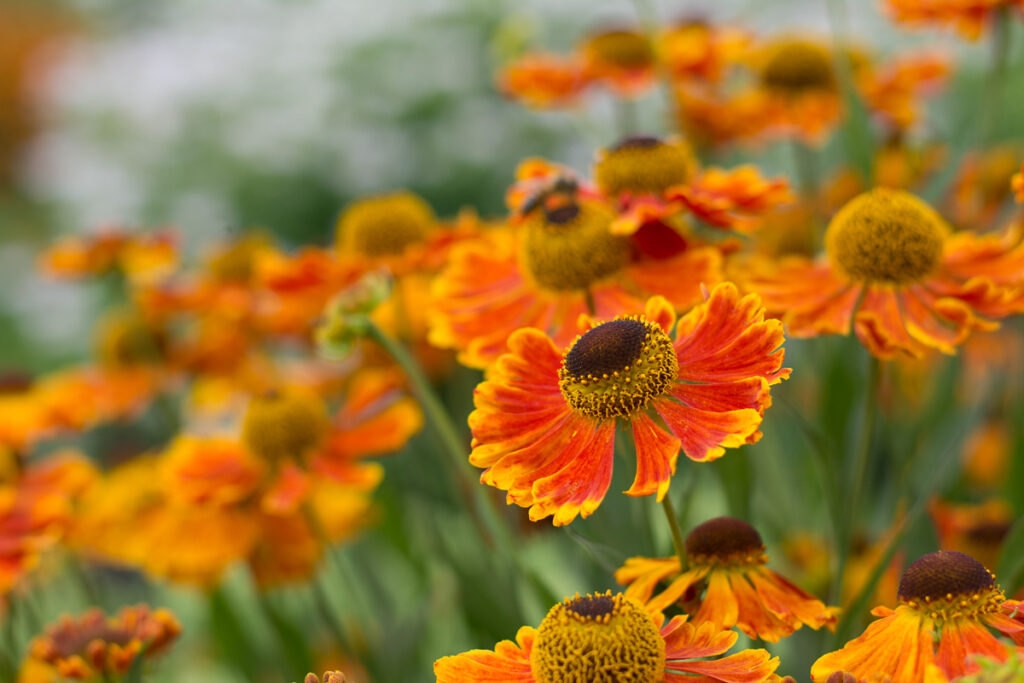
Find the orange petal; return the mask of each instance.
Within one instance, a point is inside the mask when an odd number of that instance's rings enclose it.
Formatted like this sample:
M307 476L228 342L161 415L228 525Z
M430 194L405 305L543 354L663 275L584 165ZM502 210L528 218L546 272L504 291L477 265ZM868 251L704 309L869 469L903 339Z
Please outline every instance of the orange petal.
M631 496L645 496L657 492L657 501L661 501L668 490L671 478L674 473L681 444L679 439L663 431L646 413L640 412L632 420L632 429L636 446L637 470L632 486L625 493Z
M736 410L725 412L703 410L669 400L663 399L655 402L653 406L669 427L674 435L680 439L682 450L690 459L698 461L712 460L722 456L726 447L737 447L746 443L756 441L760 433L756 431L762 420L761 411L754 409Z
M481 650L474 650L454 656L444 657L434 662L434 672L438 683L535 683L530 663L530 657L536 633L535 629L523 626L516 635L516 643L507 640L499 642L493 651Z
M567 524L578 516L587 517L598 507L610 485L614 455L614 438L615 422L611 420L603 423L589 435L579 456L556 473L533 483L533 497L536 502L530 510L530 519L534 521L553 514L553 524L558 527Z

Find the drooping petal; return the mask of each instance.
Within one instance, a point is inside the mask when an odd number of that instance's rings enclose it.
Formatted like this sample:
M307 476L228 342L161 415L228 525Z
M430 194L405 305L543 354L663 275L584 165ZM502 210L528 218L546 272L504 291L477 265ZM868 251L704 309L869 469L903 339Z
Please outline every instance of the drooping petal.
M719 569L712 569L708 577L708 586L705 596L697 613L694 617L694 623L711 622L720 628L729 629L736 625L739 614L739 605L735 594L731 586L731 578L729 570Z
M911 356L919 356L923 351L922 345L911 338L905 328L897 294L892 287L875 285L867 287L861 306L854 318L854 329L860 341L875 356L885 359L891 359L902 353Z
M645 413L641 412L632 418L632 428L636 447L637 471L631 487L625 493L631 496L645 496L657 492L657 501L661 501L668 489L671 478L674 474L681 443L679 439L666 432L660 427Z
M978 655L998 661L1005 661L1010 655L1010 649L993 636L984 626L970 618L947 620L942 627L936 657L936 663L950 679L963 675L977 669L976 665L971 667L967 655Z
M663 680L668 683L692 683L696 681L715 681L723 683L760 683L767 680L779 665L779 660L770 656L765 650L746 650L724 658L707 660L698 659L720 654L731 648L737 638L736 632L724 630L709 622L696 625L683 621L683 617L676 617L661 629L666 642L666 669ZM688 673L702 677L695 679Z
M728 447L737 447L756 440L759 435L758 428L762 420L762 415L759 409L746 409L723 412L704 410L670 400L664 399L655 402L653 406L679 440L683 451L690 459L698 461L714 460L724 454L724 449Z
M484 650L474 650L454 656L444 657L434 662L434 672L438 683L534 683L535 679L531 671L530 658L537 629L529 627L521 627L516 636L516 642L505 640L496 644L494 651Z
M842 649L823 655L812 665L811 678L816 683L823 683L832 672L846 671L861 679L872 680L873 675L882 680L904 681L923 680L929 665L934 664L932 623L907 606L902 605L893 612L871 623L862 635L846 644Z
M530 510L530 517L533 522L553 514L553 525L560 526L569 523L578 516L587 517L598 507L610 485L614 455L614 421L605 421L596 430L590 429L580 455L556 473L535 482L533 486L534 503Z

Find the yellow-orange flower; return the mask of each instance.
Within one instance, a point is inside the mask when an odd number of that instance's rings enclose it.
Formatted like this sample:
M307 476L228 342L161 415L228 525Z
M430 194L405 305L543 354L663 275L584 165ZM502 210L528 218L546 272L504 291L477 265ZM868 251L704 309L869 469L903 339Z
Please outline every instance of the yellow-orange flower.
M79 680L125 675L137 657L154 657L166 651L181 632L181 625L171 612L165 609L152 610L146 605L123 608L116 617L108 618L98 609L94 609L77 618L66 616L46 630L45 634L36 638L30 645L30 659L55 667L58 676Z
M662 611L677 603L693 615L695 625L710 622L722 630L737 627L750 637L776 642L805 625L815 629L835 626L838 609L829 607L765 566L767 559L763 542L757 531L745 522L731 517L718 517L695 527L685 540L688 567L682 572L679 558L630 558L615 574L616 581L627 586L626 595L642 601L649 610ZM655 596L657 585L667 580L670 584ZM706 595L701 595L706 584Z
M1013 190L1015 199L1018 203L1024 202L1024 164L1022 164L1021 169L1011 177L1011 189Z
M62 239L48 249L41 258L41 264L44 270L55 277L73 279L97 275L116 269L132 279L145 281L169 274L176 264L178 255L174 236L167 231L136 235L120 230L113 229L89 237L73 236Z
M637 469L629 496L665 496L681 449L691 460L704 461L721 457L726 449L757 441L764 410L769 404L769 386L789 376L783 362L781 323L765 319L757 296L740 297L734 285L723 282L706 299L676 323L673 309L660 296L649 300L643 316L620 317L603 323L591 323L571 345L562 348L537 329L518 329L508 340L509 353L498 360L474 394L476 409L468 418L473 435L470 463L485 469L480 481L506 491L508 502L529 508L532 521L552 516L556 526L596 511L611 482L615 425L621 420L630 423L636 445Z
M653 84L655 73L655 54L649 38L639 31L626 28L618 28L591 33L577 48L585 76L588 80L600 83L620 97L633 97L643 93Z
M976 505L957 505L936 499L929 502L929 512L935 527L941 549L962 552L975 558L985 566L996 566L999 560L1004 541L1014 520L1012 509L1005 501L992 500Z
M737 28L714 25L699 21L689 21L669 27L662 32L658 41L658 58L676 81L691 80L716 83L722 80L730 66L737 63L749 44L751 37L745 32Z
M1014 650L989 633L986 626L996 629L1019 645L1024 644L1024 617L1019 614L1021 603L1006 600L996 583L993 574L970 556L955 551L940 551L919 558L906 569L900 582L897 608L876 607L872 613L881 618L869 625L866 631L839 650L825 655L817 660L811 670L812 681L823 683L833 672L848 672L858 681L923 681L927 683L943 681L943 676L952 679L978 669L971 655L979 655L1006 662Z
M779 662L763 650L747 650L725 657L712 659L734 646L737 633L719 630L711 624L693 625L685 621L685 617L676 617L665 623L661 613L649 614L637 600L609 593L567 598L552 608L538 628L521 627L516 636L516 642L501 641L492 650L475 650L437 660L433 669L439 683L485 683L503 681L510 683L561 683L567 681L594 681L628 680L638 683L684 683L697 679L711 683L759 683L770 680Z
M949 197L949 208L951 219L964 228L985 232L989 230L1010 196L1013 176L1020 168L1021 161L1024 157L1024 148L1016 144L1001 144L986 150L966 155L959 170Z
M890 62L877 66L864 66L857 75L857 86L868 108L874 113L881 116L887 124L898 130L908 128L917 122L921 115L919 96L935 90L943 84L949 75L950 67L948 60L936 54L924 53L902 56Z
M916 357L931 347L952 354L974 329L991 330L999 326L993 319L1024 310L1024 246L1019 225L1001 235L977 236L967 233L954 233L932 208L907 192L880 188L854 198L833 217L825 236L827 260L812 261L796 256L775 262L761 261L745 280L750 289L761 294L768 309L781 315L792 335L803 337L824 334L848 334L852 326L860 341L877 357L890 358L902 352Z

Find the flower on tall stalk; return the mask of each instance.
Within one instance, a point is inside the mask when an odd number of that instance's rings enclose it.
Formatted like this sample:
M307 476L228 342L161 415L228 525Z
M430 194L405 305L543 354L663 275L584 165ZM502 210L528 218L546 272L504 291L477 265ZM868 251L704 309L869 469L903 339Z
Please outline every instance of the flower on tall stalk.
M729 656L713 659L733 646L738 638L737 633L721 630L710 624L694 625L686 622L685 617L676 617L665 623L661 613L650 614L638 601L610 592L605 594L577 595L553 606L538 628L524 627L519 629L515 641L501 641L492 650L475 650L436 660L434 670L438 683L481 683L499 681L523 683L561 683L569 681L659 683L683 683L696 680L718 683L760 683L771 679L779 661L764 650L745 650Z
M877 607L871 613L881 618L868 626L866 631L839 650L820 657L811 668L812 681L823 683L833 672L847 672L859 680L926 681L939 683L978 670L972 656L979 655L1002 661L1012 657L1015 649L998 640L986 627L990 627L1009 637L1018 645L1024 644L1024 615L1020 615L1021 603L1006 599L996 583L994 575L974 558L956 551L940 551L920 557L906 569L900 581L897 608Z
M627 495L665 497L680 450L694 461L714 460L731 448L758 441L764 411L770 404L769 387L790 375L783 366L782 331L779 321L764 319L764 311L757 296L741 297L732 283L716 285L706 300L677 321L672 307L661 296L649 299L643 315L620 317L604 322L587 321L582 333L568 347L561 347L543 332L530 328L518 330L508 340L509 351L494 364L473 395L476 408L468 419L473 435L470 463L485 469L480 481L507 491L507 502L530 508L530 518L535 521L552 515L555 526L595 512L610 486L615 432L618 423L629 424L636 445L637 471Z
M767 558L762 538L751 525L736 518L718 517L695 527L686 538L685 545L688 567L682 572L679 557L661 558L633 557L615 573L616 581L627 586L626 595L644 603L649 610L664 611L676 603L691 614L694 625L709 622L722 629L730 629L736 626L748 636L774 642L787 637L805 624L816 630L824 625L834 630L838 609L824 604L766 566ZM665 582L669 584L655 595L659 583Z
M97 607L76 618L66 616L46 629L45 633L33 640L28 651L30 660L53 668L59 677L77 680L93 680L100 677L110 681L112 676L124 676L138 657L150 658L163 654L181 633L181 625L172 613L165 609L152 610L146 605L123 608L116 617L106 617Z
M807 337L823 334L848 334L852 328L863 345L879 358L891 358L901 353L917 357L932 347L950 355L975 330L993 330L999 326L993 319L1024 311L1024 247L1021 226L1013 226L1004 233L980 236L968 233L952 233L945 221L927 203L904 191L879 188L853 198L832 218L825 235L826 258L815 261L796 256L776 261L761 260L745 277L746 286L761 295L768 310L781 315L792 336Z

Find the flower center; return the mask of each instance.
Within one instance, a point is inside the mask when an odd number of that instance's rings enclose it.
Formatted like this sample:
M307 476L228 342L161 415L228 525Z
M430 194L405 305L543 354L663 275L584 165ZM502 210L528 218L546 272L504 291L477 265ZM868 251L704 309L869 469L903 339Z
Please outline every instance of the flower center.
M762 564L766 561L764 544L758 532L750 524L738 519L724 516L709 520L695 527L686 538L685 547L688 558L695 564L708 565L718 564L727 565L739 565Z
M942 218L926 203L906 191L878 188L857 196L840 209L829 224L825 238L826 249L833 263L852 279L868 282L901 283L919 281L932 272L939 263L948 229Z
M639 33L625 30L613 30L592 35L586 42L584 46L584 51L591 61L600 65L606 65L623 69L643 69L653 65L653 53L649 42L646 37Z
M797 94L803 92L817 90L835 90L836 82L829 52L822 46L804 40L786 40L770 45L766 49L763 62L760 66L759 78L764 87L787 94Z
M399 192L392 194L363 199L352 203L340 217L337 226L337 242L342 253L373 257L400 255L407 247L424 239L435 222L435 217L431 208L424 200L410 192Z
M328 428L327 413L322 401L314 395L298 391L270 391L269 393L251 398L244 420L242 434L243 442L253 453L272 462L288 457L299 458L318 444Z
M696 170L696 160L690 147L682 141L667 143L653 137L631 137L608 149L599 151L593 175L602 193L610 197L616 197L625 192L633 194L660 194L671 186L687 182Z
M575 596L553 607L539 626L531 660L531 668L538 683L654 683L661 680L665 664L665 644L653 620L638 601L609 593L602 595Z
M645 407L653 398L663 395L678 375L678 361L670 338L658 325L635 317L617 319L597 325L576 339L564 358L559 373L560 387L563 395L572 408L585 415L600 420L629 416Z
M994 575L979 562L970 556L956 551L939 551L921 557L906 569L900 581L898 592L898 599L936 620L942 621L963 617L976 617L982 614L997 611L1005 596L996 584Z
M558 291L584 290L593 283L618 271L625 265L629 255L628 238L611 234L610 225L616 216L611 209L598 202L587 201L560 206L553 209L533 212L521 228L522 232L523 257L526 268L540 287Z

